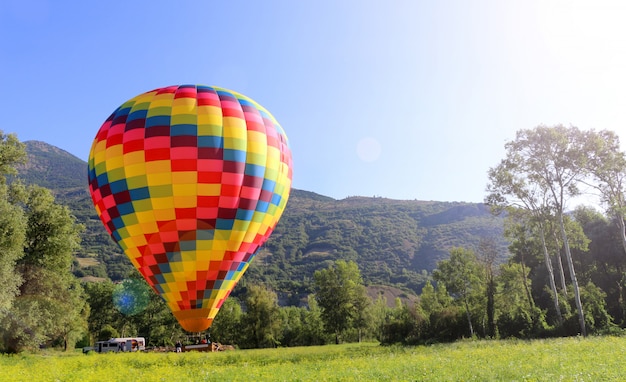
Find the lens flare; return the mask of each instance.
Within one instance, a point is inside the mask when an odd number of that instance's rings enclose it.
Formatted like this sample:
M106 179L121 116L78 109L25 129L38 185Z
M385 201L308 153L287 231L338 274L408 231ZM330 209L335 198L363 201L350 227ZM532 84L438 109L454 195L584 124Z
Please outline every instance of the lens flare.
M130 316L140 313L146 309L150 299L150 289L144 281L133 279L128 279L115 286L113 293L113 302L120 312L125 315Z

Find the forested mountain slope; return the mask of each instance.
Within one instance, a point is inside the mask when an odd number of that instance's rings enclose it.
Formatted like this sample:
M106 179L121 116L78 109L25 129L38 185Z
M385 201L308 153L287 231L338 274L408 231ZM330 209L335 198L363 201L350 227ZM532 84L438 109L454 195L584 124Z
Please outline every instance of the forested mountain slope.
M259 278L262 270L266 282L279 284L279 289L292 289L301 287L315 270L327 267L332 260L340 259L356 261L367 284L391 285L414 291L419 291L427 275L435 268L437 261L447 257L449 249L456 246L475 248L481 238L494 238L500 245L502 259L506 258L506 245L501 240L503 222L501 218L493 217L485 205L454 202L416 201L405 201L380 198L352 197L341 200L327 198L305 191L293 190L285 213L271 238L255 260L264 265L253 268L249 271Z
M427 276L441 259L446 258L449 248L457 246L475 248L481 238L495 239L500 246L502 259L506 258L506 244L502 241L503 219L490 214L488 208L482 204L454 202L392 200L383 198L354 197L338 200L303 190L292 190L286 210L274 233L258 254L240 283L244 289L247 283L260 281L286 294L301 295L310 292L313 272L338 259L353 260L358 264L366 284L394 286L410 292L418 292ZM130 263L107 234L97 218L87 191L86 162L62 150L42 142L26 141L29 163L20 168L20 177L27 183L34 183L52 189L60 202L68 205L79 221L87 227L83 237L83 250L78 254L75 273L79 276L107 277L117 280L125 277L131 268Z

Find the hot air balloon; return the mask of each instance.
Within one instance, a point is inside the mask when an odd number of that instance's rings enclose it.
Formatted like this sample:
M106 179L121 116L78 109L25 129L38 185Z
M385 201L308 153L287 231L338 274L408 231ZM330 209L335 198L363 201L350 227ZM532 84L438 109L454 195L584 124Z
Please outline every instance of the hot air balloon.
M292 176L292 158L287 138L281 126L265 108L246 96L223 88L200 85L181 85L156 89L134 97L117 108L103 124L96 135L89 155L88 168L89 189L96 211L106 229L150 285L164 300L182 327L190 333L208 329L221 306L245 271L258 250L266 241L283 213L290 192Z

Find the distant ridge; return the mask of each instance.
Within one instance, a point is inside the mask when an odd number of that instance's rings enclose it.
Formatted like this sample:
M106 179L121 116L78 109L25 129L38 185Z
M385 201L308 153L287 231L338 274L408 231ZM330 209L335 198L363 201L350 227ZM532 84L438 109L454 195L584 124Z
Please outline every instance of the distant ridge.
M53 190L86 187L87 177L87 163L66 151L44 142L33 140L24 142L28 156L28 162L19 169L21 177L24 181L42 186Z

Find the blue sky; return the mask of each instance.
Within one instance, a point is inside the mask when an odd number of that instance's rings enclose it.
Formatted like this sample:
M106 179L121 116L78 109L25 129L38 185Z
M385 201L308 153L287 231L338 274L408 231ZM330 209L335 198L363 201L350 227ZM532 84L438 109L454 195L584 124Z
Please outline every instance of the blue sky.
M517 130L557 124L574 125L582 129L610 129L626 139L626 4L619 1L464 1L372 0L264 1L101 1L3 0L0 4L0 107L2 111L0 130L16 134L20 140L43 140L86 160L93 139L100 125L117 106L140 93L167 85L190 83L220 86L246 94L270 110L287 132L294 157L294 187L341 199L350 196L379 196L397 199L482 202L489 169L504 157L504 142L513 139Z

